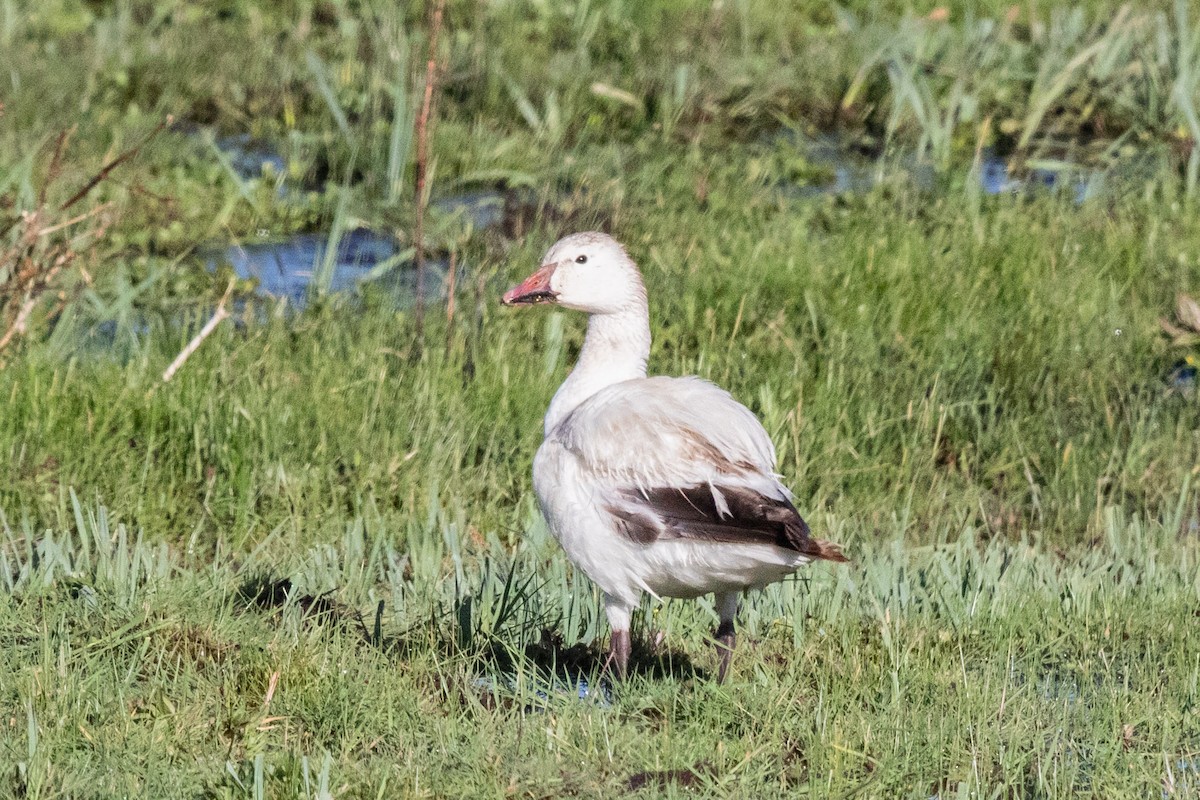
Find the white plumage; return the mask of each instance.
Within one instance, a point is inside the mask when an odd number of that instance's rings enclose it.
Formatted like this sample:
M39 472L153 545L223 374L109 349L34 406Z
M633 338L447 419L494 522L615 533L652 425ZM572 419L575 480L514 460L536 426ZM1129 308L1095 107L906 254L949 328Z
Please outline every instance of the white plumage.
M720 678L724 680L734 642L734 620L739 592L779 580L814 558L845 562L838 546L812 538L775 471L775 452L768 435L753 414L724 390L698 377L645 377L650 344L648 306L639 271L616 241L603 233L582 233L566 237L550 248L539 270L503 297L506 305L550 302L590 313L588 331L578 363L553 398L545 419L545 439L534 460L534 488L548 525L570 559L602 589L612 631L612 663L622 675L629 657L629 618L644 591L660 597L692 597L715 593L722 620L716 634L722 651Z

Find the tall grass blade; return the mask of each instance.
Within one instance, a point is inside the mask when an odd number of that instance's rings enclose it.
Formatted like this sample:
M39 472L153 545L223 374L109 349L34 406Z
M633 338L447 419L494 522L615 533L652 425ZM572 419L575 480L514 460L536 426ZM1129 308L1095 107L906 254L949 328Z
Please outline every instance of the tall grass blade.
M395 65L395 72L390 88L393 110L389 140L387 164L387 195L389 206L398 202L406 185L406 173L410 159L410 153L414 131L416 107L409 89L410 73L408 38L402 32L399 53Z
M350 141L353 137L347 116L331 84L327 67L322 59L313 50L307 50L305 56L306 64L316 83L319 91L338 128L346 140Z

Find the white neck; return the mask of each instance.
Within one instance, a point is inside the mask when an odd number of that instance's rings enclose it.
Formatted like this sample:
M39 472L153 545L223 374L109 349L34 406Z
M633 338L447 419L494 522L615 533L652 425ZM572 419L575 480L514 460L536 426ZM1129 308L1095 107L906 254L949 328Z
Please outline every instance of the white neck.
M651 343L648 309L644 298L639 297L638 301L617 312L590 315L586 337L577 364L555 394L544 419L545 432L548 436L577 406L600 390L623 381L646 377L646 367Z

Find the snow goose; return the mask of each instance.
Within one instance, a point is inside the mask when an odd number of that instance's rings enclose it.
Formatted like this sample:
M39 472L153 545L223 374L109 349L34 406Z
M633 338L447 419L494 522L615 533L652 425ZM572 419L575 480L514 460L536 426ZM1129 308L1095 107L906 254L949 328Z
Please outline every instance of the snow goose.
M638 268L618 242L604 233L586 232L565 237L550 248L538 270L502 297L506 306L549 303L589 313L587 335L576 365L554 396L544 419L545 438L534 459L534 489L550 529L568 556L604 593L605 609L612 630L609 665L624 677L631 649L630 620L643 592L659 597L692 598L713 592L720 617L716 635L720 656L719 682L725 679L735 642L734 621L740 592L780 580L813 559L846 562L838 545L813 538L776 474L773 443L754 415L724 390L698 377L646 377L651 340L646 293Z

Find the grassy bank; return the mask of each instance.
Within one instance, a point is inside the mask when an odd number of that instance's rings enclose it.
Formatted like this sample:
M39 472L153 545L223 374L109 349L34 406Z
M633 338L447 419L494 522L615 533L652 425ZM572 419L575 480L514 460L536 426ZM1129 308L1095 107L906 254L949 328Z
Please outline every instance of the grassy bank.
M939 797L1193 796L1197 791L1197 548L1200 402L1172 366L1200 351L1195 335L1163 336L1181 293L1200 294L1195 99L1200 72L1200 31L1185 2L1124 8L1101 0L1070 8L948 3L910 8L745 3L450 4L432 154L433 196L486 185L514 191L500 225L484 230L432 211L427 247L461 265L453 308L435 302L419 335L410 309L376 286L287 309L234 281L232 314L167 383L162 372L199 330L231 283L205 247L361 224L412 245L412 124L426 44L422 10L343 3L61 3L0 5L5 91L0 96L0 320L7 328L33 291L39 299L0 360L0 796L380 797L773 795ZM701 374L727 387L761 417L779 450L781 472L817 533L846 544L853 565L821 569L748 598L732 683L712 683L711 609L705 602L646 606L635 621L635 678L615 691L596 683L605 630L594 588L566 563L534 511L529 473L546 403L576 357L584 320L552 309L504 311L496 299L563 232L610 229L643 267L652 300L652 372ZM1018 179L1034 168L1095 170L1104 189L1077 203L1067 178L1054 190L986 194L979 178L985 152L1001 156ZM805 143L827 137L877 166L869 191L824 193L831 171ZM282 157L282 174L240 175L216 140L250 133ZM81 196L88 179L169 115L175 120Z
M781 469L807 509L835 511L858 520L865 535L901 519L909 540L925 543L942 522L975 526L997 537L1028 532L1062 545L1092 540L1106 507L1163 518L1183 502L1194 521L1195 498L1184 487L1197 462L1198 405L1168 384L1169 367L1188 350L1167 345L1157 319L1171 313L1175 293L1195 285L1200 234L1190 212L1164 198L1074 209L1066 199L979 198L960 186L937 197L901 189L840 201L788 201L772 186L748 179L743 164L698 158L680 163L652 159L595 199L646 270L657 339L650 368L662 373L697 373L727 386L761 416L779 447ZM528 270L554 235L543 227L510 249L477 248L472 264L484 277L482 295L471 282L459 298L459 320L448 334L440 312L419 353L409 315L367 302L366 308L332 301L297 318L264 319L256 304L210 339L170 384L160 385L161 372L207 317L207 312L148 316L149 330L121 332L107 349L87 344L86 326L67 318L48 340L0 373L3 508L46 526L68 525L68 488L109 504L120 519L156 538L251 547L286 529L283 547L322 540L365 503L374 503L398 527L433 496L464 510L472 525L513 541L521 535L512 515L528 492L528 466L540 438L540 417L580 343L583 319L567 314L506 312L494 302L503 284ZM702 204L691 189L701 179L710 187Z
M645 796L799 794L926 798L932 796L1191 796L1196 790L1197 660L1188 636L1197 602L1196 548L1180 546L1172 530L1109 513L1098 545L1057 555L1021 542L983 544L953 528L940 532L955 545L903 548L898 530L888 530L849 570L822 569L758 595L744 616L751 644L739 652L730 685L712 683L711 608L678 602L654 609L642 622L634 677L611 698L575 699L575 669L594 679L603 651L558 646L594 631L598 612L591 590L565 568L555 546L536 524L514 549L492 540L484 554L462 559L444 509L410 526L403 544L372 516L356 518L341 536L293 555L289 598L270 577L278 564L256 554L232 564L146 543L110 521L104 509L80 508L74 530L45 536L9 528L3 600L7 707L5 793L21 796L212 796L216 797L617 796L636 786ZM833 535L853 539L854 526L830 514L819 521Z

